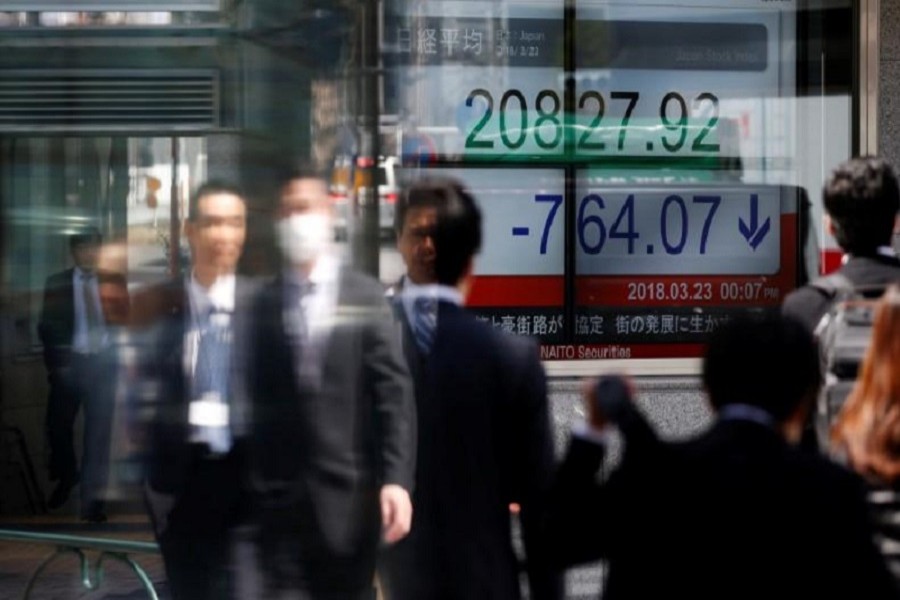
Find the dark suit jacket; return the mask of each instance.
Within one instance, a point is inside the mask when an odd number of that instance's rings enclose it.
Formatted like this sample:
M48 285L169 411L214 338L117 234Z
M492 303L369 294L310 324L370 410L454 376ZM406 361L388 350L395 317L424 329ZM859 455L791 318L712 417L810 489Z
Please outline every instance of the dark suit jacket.
M44 360L48 370L52 374L55 370L68 365L74 333L75 321L75 312L73 278L74 269L70 268L50 276L45 283L43 304L38 326L38 333L43 346Z
M554 459L546 396L546 382L537 347L532 340L499 334L456 305L440 302L434 346L423 368L423 384L417 396L419 447L412 532L383 556L381 573L390 599L517 599L520 595L517 559L513 551L509 502L519 502L532 598L561 598L561 578L547 564L536 535L545 496L552 478Z
M626 431L626 451L620 467L602 484L595 479L604 451L602 446L575 437L559 475L546 530L551 555L565 566L602 558L609 561L609 573L603 599L680 597L696 599L823 598L897 598L897 593L872 542L863 484L856 476L824 458L789 446L777 432L759 424L745 421L720 421L696 439L679 443L662 443L652 435L634 444Z
M900 259L878 255L870 257L852 257L838 270L857 286L872 285L880 285L900 281ZM822 290L810 285L806 285L795 290L785 297L782 307L782 312L787 315L795 317L805 324L811 331L815 329L821 319L829 310L834 299L830 297Z
M189 442L190 430L188 415L190 400L190 383L184 371L184 340L191 326L190 304L184 280L172 281L152 287L135 295L132 313L132 339L136 352L137 380L132 390L145 446L147 484L156 492L172 497L176 505L185 501L193 506L190 511L182 511L180 525L188 530L216 532L236 517L229 513L238 494L245 492L246 454L249 403L246 390L246 353L251 327L251 305L256 286L250 281L238 276L235 293L235 309L232 319L233 348L229 405L233 439L234 479L227 489L200 491L194 480L195 470L206 449ZM161 517L151 498L151 511L157 520Z
M306 543L317 545L322 556L374 553L380 531L380 516L377 493L383 484L397 484L411 491L415 461L414 408L408 372L400 352L392 318L380 282L344 267L339 273L337 304L326 340L318 355L321 376L317 388L298 375L298 349L286 333L283 279L277 279L263 289L254 309L257 326L252 347L251 376L254 407L253 430L254 474L263 505L286 504L311 515L316 535Z

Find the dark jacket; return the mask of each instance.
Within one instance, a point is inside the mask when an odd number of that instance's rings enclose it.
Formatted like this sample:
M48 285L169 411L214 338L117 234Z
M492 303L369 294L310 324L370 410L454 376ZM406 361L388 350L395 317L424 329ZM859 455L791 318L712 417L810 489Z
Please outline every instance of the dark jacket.
M876 255L852 257L838 271L843 274L856 286L879 285L900 281L900 258ZM782 305L782 313L797 318L813 331L821 319L828 312L835 298L828 295L823 290L808 284L793 291L786 296Z
M190 442L189 406L190 402L190 384L184 368L185 337L191 326L190 302L184 280L173 281L154 286L135 295L132 312L131 344L134 350L135 366L130 391L133 416L145 459L147 484L153 491L171 498L176 506L181 505L179 525L187 531L217 531L239 517L232 513L239 497L247 491L246 447L249 430L249 402L246 385L246 350L251 329L251 302L257 286L249 280L237 277L235 294L235 308L232 318L232 352L229 406L231 427L234 442L229 463L234 475L222 490L200 490L195 477L198 461L203 459L204 449ZM155 506L150 498L151 515L158 521L168 516L160 513L164 505Z
M566 565L604 558L610 562L604 599L678 597L697 599L740 598L897 598L897 592L872 541L863 482L852 473L818 455L803 452L787 444L778 432L757 423L722 419L701 436L686 442L643 441L626 450L621 466L606 482L598 483L595 476L604 454L603 446L575 438L558 479L546 531L552 555Z
M43 346L45 365L50 373L69 364L75 325L75 314L73 275L74 269L70 268L50 276L45 282L43 304L38 326L38 333Z
M412 532L383 555L381 575L389 599L515 599L520 597L519 568L513 548L509 504L519 502L527 568L532 599L560 598L562 590L560 572L549 567L537 537L540 519L554 470L554 457L546 394L546 381L534 340L502 334L475 319L467 310L443 301L439 305L434 346L426 361L416 357L421 382L417 391L419 442ZM403 312L407 354L418 352Z
M298 350L285 325L284 282L280 278L265 286L254 308L257 326L252 343L251 384L254 403L253 432L253 464L257 490L264 504L290 504L310 517L320 555L351 555L368 550L374 553L381 526L377 493L382 485L391 483L412 490L415 461L415 412L408 372L399 348L394 324L380 282L343 267L339 273L337 304L319 355L320 381L315 387L298 374Z

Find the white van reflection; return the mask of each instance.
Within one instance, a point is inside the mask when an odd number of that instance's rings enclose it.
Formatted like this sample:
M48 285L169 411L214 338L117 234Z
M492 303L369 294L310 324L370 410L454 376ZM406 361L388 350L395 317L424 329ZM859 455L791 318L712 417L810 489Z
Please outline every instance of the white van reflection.
M373 162L371 158L359 157L354 161L348 157L340 157L335 160L329 191L330 197L335 209L335 236L337 240L346 240L353 231L360 226L361 207L367 205L370 192ZM379 231L382 238L390 238L393 234L395 204L399 191L397 182L396 171L399 165L399 158L395 156L380 157L378 168L374 170L377 185L379 202Z

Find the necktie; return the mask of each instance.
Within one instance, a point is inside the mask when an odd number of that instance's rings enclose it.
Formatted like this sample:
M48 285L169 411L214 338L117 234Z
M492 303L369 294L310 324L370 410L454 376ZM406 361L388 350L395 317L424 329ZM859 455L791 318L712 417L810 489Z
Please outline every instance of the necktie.
M435 299L426 297L417 297L413 304L413 331L416 343L420 350L424 354L429 354L434 341L437 317L437 303Z
M81 285L85 315L85 323L87 335L88 352L94 352L99 350L102 331L101 330L103 322L92 288L92 284L94 277L92 273L85 272L81 274Z
M289 333L295 344L298 348L304 348L309 340L309 325L307 317L307 312L304 304L309 296L315 292L315 286L311 281L306 280L302 282L293 282L289 284L287 299Z
M312 342L309 319L309 304L316 293L315 284L307 279L303 281L294 281L289 284L287 299L286 324L288 328L288 337L294 350L294 368L299 381L307 383L315 380L317 376L317 369L316 350Z
M193 380L193 397L227 404L231 353L231 333L229 312L211 309L200 324L198 350ZM209 443L211 450L222 453L227 452L231 445L231 439L229 426L204 426L203 438Z

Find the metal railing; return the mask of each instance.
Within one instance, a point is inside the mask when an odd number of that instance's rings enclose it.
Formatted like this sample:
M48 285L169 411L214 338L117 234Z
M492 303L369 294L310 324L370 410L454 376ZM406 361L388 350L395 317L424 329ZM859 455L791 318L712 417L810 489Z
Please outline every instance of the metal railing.
M158 600L158 595L146 571L129 555L134 554L159 554L160 550L156 542L133 541L49 533L41 533L22 530L0 529L0 541L7 541L51 545L56 546L56 550L40 563L29 579L22 598L28 600L37 580L46 568L59 557L69 554L74 554L79 557L82 585L88 590L97 590L103 582L103 564L108 559L123 563L129 567L138 577L149 597L153 600ZM91 550L99 552L93 565L84 550Z

